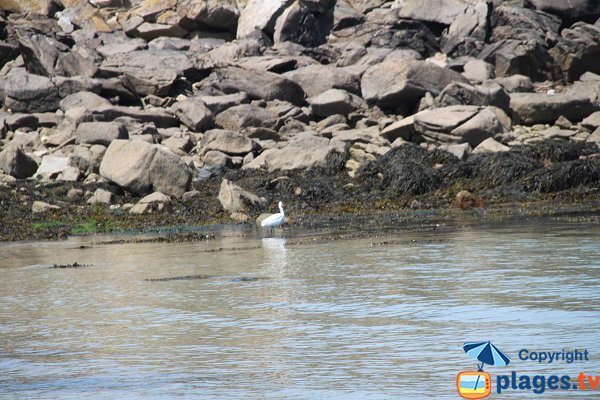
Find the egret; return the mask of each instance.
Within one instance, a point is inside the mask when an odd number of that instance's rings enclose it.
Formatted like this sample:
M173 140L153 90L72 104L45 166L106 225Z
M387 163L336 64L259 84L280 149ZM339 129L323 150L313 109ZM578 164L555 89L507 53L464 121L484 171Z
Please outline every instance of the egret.
M283 208L283 204L280 200L278 204L278 205L280 212L280 213L275 214L271 215L262 221L261 224L262 227L270 227L271 229L271 234L273 234L273 229L281 225L285 222L285 216Z

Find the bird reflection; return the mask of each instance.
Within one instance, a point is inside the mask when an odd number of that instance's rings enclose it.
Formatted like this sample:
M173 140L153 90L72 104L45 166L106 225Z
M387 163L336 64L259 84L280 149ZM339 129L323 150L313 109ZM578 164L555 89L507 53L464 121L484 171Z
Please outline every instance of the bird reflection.
M268 267L283 271L283 268L286 268L288 264L288 260L286 244L286 238L276 238L272 237L270 238L262 238L262 246L265 251Z

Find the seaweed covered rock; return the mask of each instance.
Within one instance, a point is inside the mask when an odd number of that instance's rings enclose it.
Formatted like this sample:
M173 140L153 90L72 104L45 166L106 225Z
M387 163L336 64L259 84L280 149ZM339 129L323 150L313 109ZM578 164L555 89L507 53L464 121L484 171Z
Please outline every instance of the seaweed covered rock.
M487 188L494 188L500 186L509 185L515 183L521 178L534 171L543 167L542 163L535 159L526 155L516 152L501 152L497 153L485 154L475 156L468 160L467 165L467 171L471 174L470 178L477 178L481 186Z
M535 191L545 193L555 192L568 189L574 188L581 185L596 187L600 187L600 161L596 159L582 160L568 161L556 163L542 170L536 171L524 179L524 188L529 191Z
M512 150L527 156L546 163L551 162L557 162L577 160L582 153L583 148L583 144L571 141L556 139L558 140L548 140L537 143L534 145L521 145L513 146Z
M428 152L414 145L407 144L391 150L375 161L366 163L357 171L357 177L368 187L376 187L385 191L387 195L393 197L405 195L420 195L439 188L442 183L441 174L430 165L432 160L428 158ZM447 153L446 159L456 161L451 154ZM436 156L444 157L441 151Z

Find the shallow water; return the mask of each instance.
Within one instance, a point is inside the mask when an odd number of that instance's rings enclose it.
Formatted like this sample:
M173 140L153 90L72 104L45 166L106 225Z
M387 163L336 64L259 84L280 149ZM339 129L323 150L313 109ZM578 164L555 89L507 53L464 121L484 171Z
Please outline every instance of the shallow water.
M477 364L462 351L463 342L490 340L512 359L510 366L487 366L495 393L497 375L515 371L520 375L600 375L600 226L596 224L553 224L549 220L492 227L439 229L434 232L397 232L386 236L345 240L317 240L316 232L282 230L272 238L261 238L253 231L230 229L217 232L214 240L183 243L101 244L115 238L99 236L57 242L0 243L0 398L59 399L133 398L372 399L457 399L455 379L460 370L474 370ZM540 363L518 359L520 349L535 351L589 350L589 361ZM489 398L597 398L598 392L547 390L542 396L529 390L511 390ZM49 266L76 262L89 265L78 268L53 269Z

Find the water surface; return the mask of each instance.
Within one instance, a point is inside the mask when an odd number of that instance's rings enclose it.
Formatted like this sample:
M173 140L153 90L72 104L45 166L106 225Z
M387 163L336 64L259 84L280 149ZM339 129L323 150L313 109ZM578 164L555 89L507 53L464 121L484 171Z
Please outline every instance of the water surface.
M168 398L333 399L456 399L455 379L457 372L477 368L460 348L465 341L490 340L514 359L509 367L485 367L493 376L516 371L520 374L600 374L600 226L593 224L560 224L540 221L495 227L439 229L434 232L400 232L374 238L342 240L315 240L315 232L280 231L270 239L244 230L228 229L218 232L214 240L183 243L100 243L114 238L97 236L58 242L27 242L0 244L0 398L59 399ZM516 353L523 348L536 351L589 350L590 361L568 364L564 361L547 364L519 360ZM511 391L491 398L594 398L589 392L548 391L540 396L527 391ZM79 268L54 269L49 266L76 262L90 265Z

